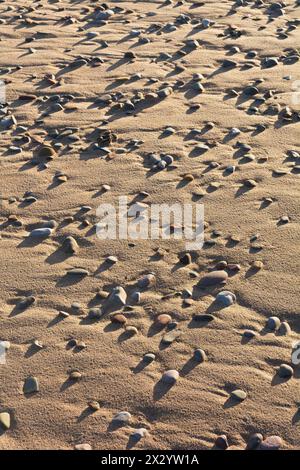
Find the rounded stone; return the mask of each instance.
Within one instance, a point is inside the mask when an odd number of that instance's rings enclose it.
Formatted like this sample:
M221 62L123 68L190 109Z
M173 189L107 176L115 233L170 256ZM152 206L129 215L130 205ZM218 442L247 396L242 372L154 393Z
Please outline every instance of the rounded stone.
M221 435L217 437L215 441L215 446L220 449L225 450L229 447L228 440L226 435Z
M290 378L293 376L294 372L292 367L286 364L281 364L278 370L278 373L279 377L284 378Z
M80 451L88 451L92 450L92 449L91 445L86 443L81 443L83 444L78 444L74 446L74 449Z
M199 348L194 351L194 359L198 362L200 363L206 361L207 357L205 351Z
M203 288L218 285L222 285L226 284L228 278L228 274L226 271L222 270L217 270L219 271L213 271L207 274L199 280L198 286Z
M275 316L271 316L273 317L269 317L266 324L267 328L271 330L277 330L280 326L281 322L279 318Z
M35 377L29 377L24 381L23 392L25 394L29 394L34 393L39 391L39 383L37 378Z
M281 438L278 436L274 435L268 437L260 443L259 449L264 450L277 450L281 447L283 443Z
M169 370L165 372L164 372L162 376L162 382L166 384L170 384L171 385L176 383L179 377L179 374L177 370Z
M247 445L247 449L250 450L255 449L260 445L263 440L263 438L262 434L258 433L254 433L254 434L250 436Z
M235 294L229 291L222 291L218 293L216 297L216 301L220 304L226 307L231 305L236 302L236 298Z
M231 397L237 400L242 401L246 399L247 395L248 394L244 391L240 389L238 389L231 392Z
M154 361L156 357L155 354L151 353L146 353L143 357L144 362L150 363Z
M170 315L166 314L159 314L155 321L159 324L161 325L165 325L169 324L172 320L172 317Z
M112 316L111 317L111 322L113 323L117 323L125 325L127 322L127 318L122 314L116 314Z

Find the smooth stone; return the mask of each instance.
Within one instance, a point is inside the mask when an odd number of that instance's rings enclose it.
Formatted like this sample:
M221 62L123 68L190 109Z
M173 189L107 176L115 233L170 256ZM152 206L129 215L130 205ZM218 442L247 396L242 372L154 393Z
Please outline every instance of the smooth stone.
M74 449L78 451L91 451L92 449L91 445L87 443L81 443L83 444L78 444L74 446Z
M213 271L207 274L203 277L202 277L198 283L198 286L203 288L218 285L222 285L226 284L228 277L228 275L226 271L222 270L218 271Z
M1 413L0 414L0 427L1 427L5 430L6 430L10 429L11 423L11 418L9 413L7 412L3 412Z
M273 317L269 317L266 324L267 328L271 330L277 330L280 326L281 322L279 318L275 316L271 316Z
M262 434L258 433L253 433L255 434L251 435L248 441L247 445L247 449L250 450L256 449L261 443L263 441L263 437Z
M37 378L35 377L29 377L24 381L23 392L25 394L29 394L37 392L39 392L39 383Z
M164 372L161 379L163 383L172 385L176 383L179 377L179 374L177 370L167 370L169 371Z
M149 363L153 362L156 358L155 354L151 353L146 353L143 357L143 361L144 361L148 363Z
M206 361L207 357L205 351L201 349L196 349L194 352L194 359L198 362L200 363Z
M114 416L112 421L120 423L125 424L129 423L131 419L131 415L130 413L126 411L121 411L123 412L120 412Z
M209 322L214 320L216 318L211 314L196 314L193 316L193 320L196 321L200 321Z
M290 335L292 330L291 329L290 324L289 326L288 322L282 322L280 325L279 329L278 330L280 334L285 335Z
M266 439L262 441L259 447L260 450L277 450L281 447L283 443L281 438L279 436L273 435L275 436L270 436L266 438Z
M69 375L69 379L74 380L78 380L82 378L82 374L78 371L71 371L71 373Z
M290 366L286 364L281 364L278 370L278 376L282 378L290 378L293 376L294 372L293 368Z
M70 254L74 254L78 251L79 247L77 241L71 236L69 236L63 241L62 248L65 252Z
M235 294L229 291L221 291L223 292L219 292L216 297L216 301L226 307L231 305L236 302L236 298Z
M243 335L245 338L249 338L250 339L258 335L257 334L255 331L249 330L245 330L243 333Z
M43 146L38 150L37 157L40 159L53 159L56 155L55 149L54 151L53 148L49 146Z
M74 268L67 271L67 274L73 276L87 276L89 275L89 271L85 269L81 268Z
M240 401L246 400L247 394L245 391L238 389L231 392L231 397Z
M91 308L88 313L88 317L91 319L99 319L101 318L103 314L101 308L93 307L95 308Z
M122 314L114 314L116 315L111 316L111 321L112 323L116 323L125 325L127 322L127 318Z
M226 450L229 446L228 442L227 437L226 435L219 435L215 441L215 446L218 448L222 450Z
M126 329L126 332L130 334L132 336L138 334L138 329L135 327L131 325L127 326L126 325L125 331Z
M156 317L155 321L161 325L165 325L169 324L172 320L172 317L170 315L166 314L161 314Z
M38 228L31 231L29 236L35 238L44 238L50 236L52 233L52 229L47 227L43 228Z

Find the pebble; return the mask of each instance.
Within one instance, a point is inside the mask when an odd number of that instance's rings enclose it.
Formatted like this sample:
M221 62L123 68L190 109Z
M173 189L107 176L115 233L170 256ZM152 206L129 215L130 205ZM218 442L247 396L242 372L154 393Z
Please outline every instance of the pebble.
M226 435L221 435L217 437L215 441L215 446L220 449L222 450L226 450L229 446L228 442L227 437Z
M147 353L143 356L143 360L148 363L149 363L153 362L156 358L155 354L153 353Z
M33 238L45 238L50 236L51 235L52 235L53 230L50 228L44 227L46 228L38 228L31 231L29 236Z
M294 372L292 367L286 364L281 364L278 370L278 373L279 377L284 378L290 378L293 376Z
M96 411L100 410L100 405L98 401L95 401L93 400L88 402L88 405L91 410Z
M248 441L247 444L247 449L250 450L257 449L260 444L262 443L263 439L263 438L262 434L258 433L254 433L254 434L250 436Z
M228 275L227 272L223 270L218 270L220 271L213 271L209 273L202 277L198 283L198 286L202 288L214 286L219 285L225 285L228 279Z
M137 284L139 288L147 288L154 285L156 280L156 278L154 274L151 273L146 275L141 279L139 280Z
M229 291L222 291L218 293L216 297L216 301L220 304L226 307L231 305L236 302L236 298L235 294Z
M127 296L126 292L123 287L119 286L118 286L113 289L107 300L107 306L110 308L121 308L126 305L127 297Z
M82 374L78 371L74 370L75 371L71 371L69 375L69 379L74 380L80 380L82 378Z
M200 321L209 322L214 320L216 318L211 314L194 314L193 319L195 321Z
M280 325L279 330L278 330L280 334L285 335L290 335L291 333L291 328L289 324L287 323L289 322L282 322Z
M0 427L1 427L5 430L9 430L11 425L11 418L9 413L7 412L1 412L0 415Z
M155 321L161 325L165 326L165 325L169 324L172 320L172 317L170 315L166 314L161 314L156 317Z
M122 314L114 314L116 315L112 315L111 318L110 317L112 323L117 323L125 325L127 322L127 318Z
M80 451L90 451L92 450L92 446L90 444L86 443L82 443L80 444L76 444L74 447L75 450Z
M137 441L141 439L147 435L147 429L145 428L139 428L132 432L131 437L132 439Z
M207 357L205 351L201 349L196 349L194 352L194 357L196 361L200 363L206 361Z
M280 326L281 322L279 318L275 316L271 316L273 317L269 317L266 324L267 328L271 330L278 330L278 329Z
M29 377L24 381L23 392L25 394L29 394L39 392L39 383L37 378L35 377Z
M123 424L128 424L131 420L132 417L130 413L126 411L121 411L123 412L120 412L113 417L113 422L115 422Z
M247 395L247 393L245 391L238 389L231 392L231 397L237 400L242 401L246 399Z
M268 437L260 443L259 448L261 450L278 450L283 444L282 439L278 436L274 435L276 436L270 436Z
M69 237L66 237L64 241L63 240L62 248L66 253L71 254L76 254L79 248L77 241L71 236L67 236Z
M89 271L83 268L74 268L67 270L67 274L71 276L87 276L89 275Z
M176 383L179 378L179 374L177 370L169 370L165 372L164 372L162 376L162 382L166 384L172 385Z

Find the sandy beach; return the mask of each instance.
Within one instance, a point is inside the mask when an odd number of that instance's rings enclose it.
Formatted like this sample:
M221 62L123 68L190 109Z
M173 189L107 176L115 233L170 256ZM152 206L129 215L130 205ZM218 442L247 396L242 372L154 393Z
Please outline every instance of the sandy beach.
M0 2L0 199L0 449L116 449L196 449L300 449L300 366L292 353L300 339L299 251L300 241L299 189L300 55L300 0L282 2L239 0L134 1L18 0ZM120 197L126 197L130 206L137 203L142 213L155 204L204 205L204 244L200 249L187 250L184 238L104 239L96 235L100 208L107 203L117 208ZM179 224L175 219L171 229L176 233Z

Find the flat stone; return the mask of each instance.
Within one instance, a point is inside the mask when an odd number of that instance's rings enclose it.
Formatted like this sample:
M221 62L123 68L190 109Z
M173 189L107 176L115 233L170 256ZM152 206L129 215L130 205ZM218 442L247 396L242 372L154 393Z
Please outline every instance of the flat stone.
M87 443L83 443L81 444L76 444L74 447L75 450L82 451L91 451L92 449L91 445Z
M203 277L202 277L198 283L198 286L202 288L219 285L223 285L227 283L228 276L227 272L223 270L219 270L221 271L213 271L207 274Z
M67 274L71 276L87 276L89 275L89 271L83 268L74 268L67 271Z
M50 228L47 227L43 228L38 228L31 231L29 236L33 238L44 238L49 237L52 233L53 230Z
M183 331L175 329L167 333L163 336L162 341L163 343L168 345L173 343L175 340L179 338Z

